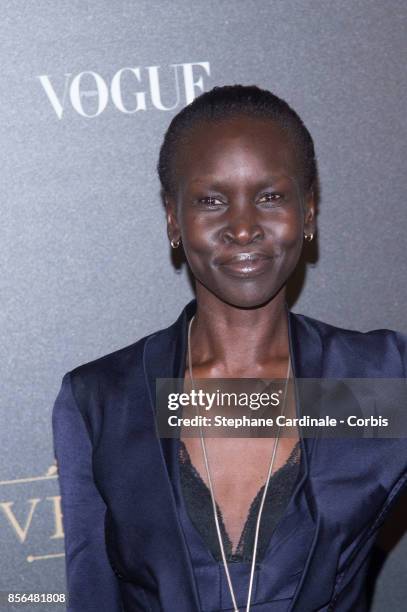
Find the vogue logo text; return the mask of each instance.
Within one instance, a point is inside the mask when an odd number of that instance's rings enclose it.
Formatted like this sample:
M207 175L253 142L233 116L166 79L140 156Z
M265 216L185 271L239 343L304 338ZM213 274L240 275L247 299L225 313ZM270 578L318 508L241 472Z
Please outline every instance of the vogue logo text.
M37 76L58 119L62 119L69 103L78 114L86 118L95 118L105 111L110 101L119 112L131 114L152 109L171 111L182 105L188 104L205 89L204 78L210 75L210 63L205 61L188 63L172 64L166 67L155 66L137 67L124 67L119 69L110 80L95 71L82 71L74 76L70 73L66 73L62 90L61 79L46 74Z

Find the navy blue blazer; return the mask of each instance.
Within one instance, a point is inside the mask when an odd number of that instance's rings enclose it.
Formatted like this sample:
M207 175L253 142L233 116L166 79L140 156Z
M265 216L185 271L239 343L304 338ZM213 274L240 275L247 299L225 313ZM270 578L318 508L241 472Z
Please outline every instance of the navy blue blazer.
M214 612L232 609L223 568L208 552L182 511L182 501L176 484L177 440L157 437L155 413L155 378L182 378L185 372L188 321L196 311L196 300L189 301L174 324L123 348L66 372L52 412L54 448L58 466L64 528L69 612L101 611L108 612ZM344 612L365 610L363 585L372 545L386 514L407 483L407 443L405 439L339 438L301 438L300 477L284 514L273 533L263 562L257 564L251 609L263 612L326 612L333 610ZM299 378L406 378L407 336L391 330L376 330L364 333L339 328L287 310L291 359L294 375ZM244 609L248 586L244 575L244 585L238 587L238 604Z

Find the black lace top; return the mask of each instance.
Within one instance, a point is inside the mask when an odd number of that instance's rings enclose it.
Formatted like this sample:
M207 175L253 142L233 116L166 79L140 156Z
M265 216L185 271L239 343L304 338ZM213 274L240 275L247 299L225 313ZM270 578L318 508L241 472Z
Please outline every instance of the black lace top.
M192 463L185 444L180 439L179 458L181 487L189 517L215 559L222 562L222 556L218 540L212 505L210 490ZM301 446L298 441L293 449L289 458L283 466L271 475L263 509L258 541L256 560L261 561L265 553L272 534L284 511L291 497L299 471ZM236 551L232 553L232 543L225 529L222 513L216 503L219 520L219 524L227 562L250 562L252 557L257 517L264 489L264 484L259 490L251 504L249 511Z

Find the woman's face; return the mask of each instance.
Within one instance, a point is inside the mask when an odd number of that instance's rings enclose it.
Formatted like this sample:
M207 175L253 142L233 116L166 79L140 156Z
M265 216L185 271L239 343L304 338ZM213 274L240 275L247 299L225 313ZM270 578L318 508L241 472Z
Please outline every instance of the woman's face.
M315 207L312 195L303 193L301 171L289 139L279 126L271 120L241 116L220 121L200 123L191 130L178 148L175 163L176 191L172 196L166 195L168 230L169 237L175 240L181 237L186 257L197 284L197 296L208 290L222 301L238 307L255 307L270 301L285 284L296 266L302 249L304 233L313 232Z

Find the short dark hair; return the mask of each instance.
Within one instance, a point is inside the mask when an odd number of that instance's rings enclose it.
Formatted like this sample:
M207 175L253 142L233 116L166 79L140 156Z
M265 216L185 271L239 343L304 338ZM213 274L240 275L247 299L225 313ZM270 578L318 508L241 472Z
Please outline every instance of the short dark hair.
M196 124L203 121L215 121L242 115L271 119L280 125L289 134L300 160L304 188L307 192L316 181L317 172L314 145L311 135L299 116L286 102L269 91L255 86L235 85L218 86L200 95L178 113L172 120L165 134L160 151L157 168L160 180L164 193L173 194L175 190L174 177L174 161L178 142Z

